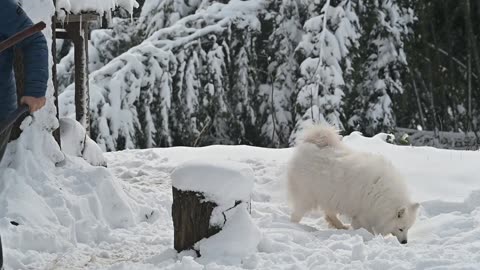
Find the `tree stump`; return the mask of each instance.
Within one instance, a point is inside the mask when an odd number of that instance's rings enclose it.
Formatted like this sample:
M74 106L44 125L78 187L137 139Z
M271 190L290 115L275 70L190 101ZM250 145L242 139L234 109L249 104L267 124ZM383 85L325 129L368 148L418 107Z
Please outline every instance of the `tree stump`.
M253 187L253 172L249 167L236 163L228 162L216 163L214 165L203 162L190 162L181 166L174 171L172 175L172 190L173 194L172 217L174 228L174 248L179 252L186 250L193 249L196 243L205 238L208 238L220 232L228 217L225 213L242 203L247 203L247 210L250 210L250 194ZM197 255L201 255L197 249Z
M210 226L210 219L213 209L218 206L217 203L205 201L205 197L201 193L190 191L182 191L173 187L173 195L172 214L174 229L174 247L178 252L193 248L194 244L204 238L207 238L219 232L221 228L217 226Z

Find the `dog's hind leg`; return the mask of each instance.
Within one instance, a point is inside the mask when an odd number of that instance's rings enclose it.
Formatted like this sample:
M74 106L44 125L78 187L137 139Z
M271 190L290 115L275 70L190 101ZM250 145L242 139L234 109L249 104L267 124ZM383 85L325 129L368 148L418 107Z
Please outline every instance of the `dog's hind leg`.
M339 220L336 213L326 212L325 213L325 219L329 225L337 229L341 229L345 230L349 229L349 227L343 224L342 221Z
M312 210L312 206L311 206L310 202L306 202L301 200L295 200L293 203L293 211L291 215L291 221L295 223L299 223L303 217L308 211Z
M291 221L295 223L299 223L307 211L307 210L299 208L295 208L292 214L291 215Z
M357 217L353 217L352 219L351 226L354 230L356 230L360 228L361 228L361 224L358 218Z

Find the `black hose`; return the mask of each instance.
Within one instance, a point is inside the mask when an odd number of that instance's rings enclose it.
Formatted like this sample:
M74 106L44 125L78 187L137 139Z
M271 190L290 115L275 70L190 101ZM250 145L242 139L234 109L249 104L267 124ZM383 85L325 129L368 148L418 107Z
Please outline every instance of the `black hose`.
M0 123L0 135L2 134L12 126L18 119L26 117L29 113L29 108L27 105L23 105L18 108L4 120Z

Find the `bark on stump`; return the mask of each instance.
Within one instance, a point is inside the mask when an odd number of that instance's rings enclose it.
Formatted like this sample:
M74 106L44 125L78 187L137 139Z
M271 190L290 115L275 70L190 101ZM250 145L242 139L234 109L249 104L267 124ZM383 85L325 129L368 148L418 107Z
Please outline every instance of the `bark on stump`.
M172 189L173 193L172 216L174 228L174 248L179 252L192 249L200 256L201 243L197 245L199 241L210 237L220 232L231 217L237 213L240 204L245 203L247 207L242 211L250 211L250 199L254 182L254 172L249 166L234 162L220 160L222 161L189 161L179 166L172 173Z
M174 248L179 252L193 248L194 244L204 238L207 238L219 232L222 228L218 227L214 227L210 226L210 218L213 210L217 205L216 203L208 201L204 201L205 197L201 193L190 191L185 191L179 190L173 187L173 195L172 214L174 229Z
M210 221L212 212L218 205L214 202L208 201L205 200L205 196L201 192L187 191L183 191L172 187L173 193L172 215L174 230L174 248L179 252L186 250L194 249L194 244L203 239L207 238L221 231L222 227L210 225ZM242 201L236 201L232 209L242 203ZM248 210L250 210L250 202L248 202ZM199 256L198 251L196 251Z

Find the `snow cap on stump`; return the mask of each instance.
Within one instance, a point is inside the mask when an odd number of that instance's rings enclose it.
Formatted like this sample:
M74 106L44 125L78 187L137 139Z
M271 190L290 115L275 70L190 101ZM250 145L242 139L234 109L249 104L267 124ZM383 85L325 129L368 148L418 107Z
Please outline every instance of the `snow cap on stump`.
M236 201L249 201L252 190L253 190L254 176L253 170L248 166L243 164L231 161L220 161L216 160L206 161L193 160L182 164L172 174L172 185L177 189L184 191L192 191L204 194L207 201L212 201L220 205L225 202Z

